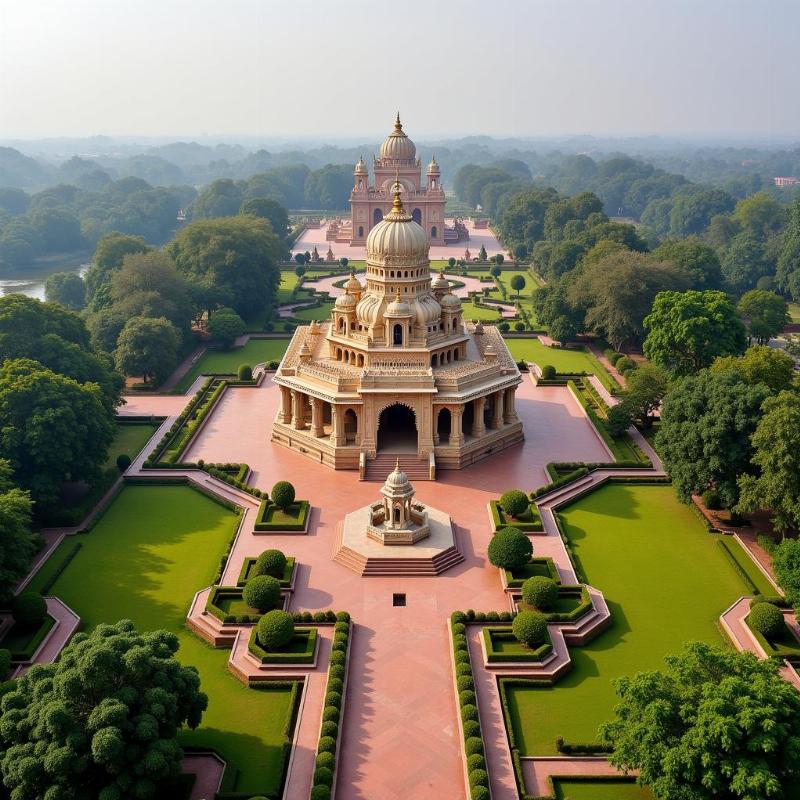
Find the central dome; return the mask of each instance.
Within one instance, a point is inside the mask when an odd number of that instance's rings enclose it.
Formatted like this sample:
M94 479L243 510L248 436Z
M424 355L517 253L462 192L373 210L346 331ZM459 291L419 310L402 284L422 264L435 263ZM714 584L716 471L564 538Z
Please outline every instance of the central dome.
M384 159L411 161L415 160L416 156L416 148L414 143L403 131L398 112L395 124L394 129L384 141L380 148L380 157Z
M405 211L396 183L392 210L370 232L366 240L367 259L379 262L397 259L416 264L423 260L427 260L429 248L427 237L423 228Z

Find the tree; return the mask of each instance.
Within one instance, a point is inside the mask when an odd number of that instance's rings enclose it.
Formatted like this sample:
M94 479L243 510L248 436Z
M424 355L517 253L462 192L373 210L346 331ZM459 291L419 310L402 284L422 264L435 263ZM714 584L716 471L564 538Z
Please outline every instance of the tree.
M512 569L521 567L529 562L533 551L530 539L517 528L507 527L495 533L490 541L487 552L489 560L493 565L504 569Z
M171 322L164 317L157 318L145 317L132 317L125 325L118 338L115 359L118 369L124 374L130 376L142 376L145 383L150 378L154 378L159 383L168 377L178 362L181 336L179 332Z
M31 531L32 505L29 493L15 486L12 467L8 460L0 459L0 602L7 603L12 597L16 584L28 573L34 556L39 548L39 537Z
M48 302L56 302L75 312L81 309L85 306L86 289L83 279L77 273L67 272L52 273L45 282L45 297Z
M669 381L667 374L656 365L645 364L637 369L630 372L626 377L626 386L619 405L634 419L641 423L646 428L652 426L652 413L658 409L668 389Z
M770 270L769 264L765 260L764 244L749 232L743 232L734 236L723 255L722 264L722 270L726 285L735 294L740 294L754 287L760 277L769 274Z
M601 334L617 349L628 343L638 343L642 339L644 331L643 322L659 292L683 288L687 281L686 277L670 264L656 261L650 256L626 250L619 250L583 268L572 281L568 293L569 302L574 306L584 309L586 327Z
M787 292L795 301L800 300L800 196L791 205L788 212L788 217L780 252L777 261L776 279L779 287L782 291Z
M225 349L233 346L235 339L245 333L246 325L239 315L235 313L232 309L220 309L211 316L208 322L208 331L212 338L219 341Z
M521 291L526 285L526 281L524 276L520 274L512 276L510 283L511 286L516 292L517 299Z
M546 327L551 337L558 342L564 342L574 337L584 328L584 316L582 311L571 304L568 297L566 284L564 280L557 280L534 290L532 294L532 305L538 322Z
M193 222L179 232L167 248L179 270L187 280L217 294L218 304L231 306L244 320L261 311L274 301L280 280L278 264L283 248L282 243L264 220L247 216Z
M749 800L788 797L783 791L800 770L800 694L778 674L777 666L769 661L760 662L752 653L712 647L704 643L688 643L680 654L666 657L667 671L644 672L614 680L619 701L613 719L600 727L601 738L614 747L609 761L620 770L639 770L638 781L663 800L712 800L719 798Z
M742 354L746 345L745 329L732 304L723 292L710 290L700 291L691 290L683 292L668 291L660 292L655 298L651 312L644 320L644 327L647 333L643 349L646 356L654 362L678 375L688 374L707 366L718 356Z
M483 263L487 261L487 252L484 245L482 244L480 249L478 258L479 262Z
M175 735L181 726L197 727L208 704L196 668L182 665L175 657L180 645L177 636L164 630L140 634L128 619L112 625L100 624L91 634L77 633L56 662L33 667L2 700L2 757L0 765L4 783L14 798L53 797L97 798L104 800L127 797L156 798L167 782L179 776L183 754Z
M790 528L800 529L800 396L796 392L784 391L764 403L762 416L751 439L753 450L752 461L760 470L758 475L742 475L739 482L740 498L737 509L744 512L752 512L763 508L772 510L774 529L783 532Z
M675 198L670 213L670 232L673 236L684 237L689 235L702 233L708 225L710 220L715 214L728 213L733 209L733 199L723 191L716 189L710 189L678 194Z
M208 219L224 217L231 217L237 214L242 206L243 194L243 185L226 178L213 181L202 189L193 202L191 208L192 220Z
M791 320L788 310L788 305L785 299L773 292L757 289L753 289L743 294L736 308L747 326L749 336L756 339L759 344L765 344L773 337L779 334Z
M718 289L722 287L723 280L720 261L715 250L695 236L684 238L667 240L653 251L653 257L661 261L671 263L688 277L690 288L701 289Z
M709 369L716 374L731 370L737 373L748 384L764 384L774 393L791 388L795 377L794 360L786 352L763 345L755 345L748 348L742 357L729 356L716 358Z
M87 299L93 309L97 310L107 305L110 300L108 289L111 272L122 267L123 260L126 255L137 253L147 253L150 249L143 237L119 233L115 231L105 235L98 241L92 262L85 276Z
M497 278L503 273L501 267L495 264L490 268L489 272L492 277Z
M286 240L289 228L289 220L287 210L279 203L273 199L262 197L254 197L243 202L239 211L240 214L253 216L269 220L273 231L282 241Z
M294 270L295 274L298 278L302 278L306 274L306 270L305 266L300 262ZM300 255L302 254L297 254Z
M28 216L31 226L41 235L45 253L61 253L84 249L87 243L81 233L80 221L76 215L64 208L43 208L39 207L29 212Z
M702 370L679 381L665 397L661 411L661 425L656 440L657 449L681 499L688 503L692 494L699 494L709 488L716 488L726 506L731 507L738 499L737 477L752 473L751 459L754 451L749 438L754 432L759 419L761 406L770 392L764 384L749 385L738 375L731 371L720 373Z
M775 548L772 554L772 565L779 584L785 592L788 602L795 606L800 605L800 539L784 539Z

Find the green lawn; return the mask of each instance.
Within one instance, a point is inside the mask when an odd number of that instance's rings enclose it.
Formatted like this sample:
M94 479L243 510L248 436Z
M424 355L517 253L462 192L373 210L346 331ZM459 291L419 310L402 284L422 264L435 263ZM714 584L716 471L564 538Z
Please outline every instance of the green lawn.
M89 534L66 538L29 587L35 591L51 571L50 562L57 564L78 540L83 545L49 592L60 597L80 615L85 628L130 617L141 630L164 628L177 634L181 644L179 659L199 669L203 689L209 696L209 707L198 730L181 732L182 744L215 748L227 762L241 770L236 790L254 795L277 791L280 782L282 731L289 709L289 690L262 691L247 689L225 669L230 651L213 649L185 628L185 617L194 594L210 583L238 520L236 515L187 486L129 486L124 489Z
M157 428L157 425L143 424L122 424L118 422L116 426L116 434L108 453L105 468L116 467L116 460L119 455L128 454L132 460L136 457Z
M679 651L685 641L700 640L721 644L725 642L718 628L718 616L736 599L749 591L721 550L713 534L709 534L687 506L680 504L671 486L634 486L612 483L577 501L563 512L565 532L571 542L578 568L590 584L603 592L612 614L613 626L587 646L570 648L574 669L551 688L509 687L512 723L523 755L555 755L555 737L562 735L568 743L595 741L599 724L610 717L616 698L610 680L620 675L663 667L663 656ZM750 570L755 581L757 570L753 565ZM738 544L732 539L725 539L731 547Z
M792 322L796 323L800 322L800 303L789 303L789 314Z
M316 320L321 321L329 320L334 303L324 303L320 306L296 310L291 314L294 318L306 321Z
M598 363L591 356L588 350L582 347L565 349L545 346L538 338L527 338L525 339L507 339L506 342L513 357L518 360L523 359L533 362L541 367L548 364L554 366L557 372L585 372L594 373L598 372Z
M250 339L245 346L226 350L209 349L204 354L190 369L178 383L173 391L177 393L184 393L192 383L199 375L208 374L235 374L240 364L248 364L252 367L259 363L272 360L280 360L289 342L288 338L273 339Z
M649 789L638 787L635 783L625 782L602 782L594 783L555 779L555 800L655 800L654 796Z
M475 320L487 321L497 325L501 320L500 316L500 309L494 310L476 306L472 302L462 301L463 318L470 321Z

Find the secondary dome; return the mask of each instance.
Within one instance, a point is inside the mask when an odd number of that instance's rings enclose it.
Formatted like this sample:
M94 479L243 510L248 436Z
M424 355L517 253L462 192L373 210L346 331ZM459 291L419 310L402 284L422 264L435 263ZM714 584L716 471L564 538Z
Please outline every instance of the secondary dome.
M357 302L355 297L349 293L345 293L336 298L335 305L336 309L351 308L355 307Z
M416 157L416 148L413 142L402 129L398 111L394 129L384 141L380 148L380 158L399 160L414 160Z
M428 166L428 173L439 173L440 169L437 161L434 154L431 161Z
M398 457L394 470L388 475L384 484L385 488L397 490L398 489L404 490L412 488L407 475L401 470Z
M363 160L363 156L360 156L354 170L356 174L366 174L368 171L366 165Z
M346 292L361 292L363 288L359 280L357 279L353 270L351 270L350 276L347 282L345 283L344 288Z
M461 308L461 302L459 298L452 293L448 293L441 298L440 304L442 307L453 308Z
M385 317L407 317L412 316L411 306L406 301L400 298L399 292L395 299L387 305L385 312Z
M450 291L450 284L447 278L445 277L443 272L440 272L438 276L432 283L432 289L437 290L441 290Z
M393 208L370 232L366 242L367 258L380 261L387 259L407 260L414 263L427 259L429 247L427 237L423 229L404 209L396 183L395 188Z

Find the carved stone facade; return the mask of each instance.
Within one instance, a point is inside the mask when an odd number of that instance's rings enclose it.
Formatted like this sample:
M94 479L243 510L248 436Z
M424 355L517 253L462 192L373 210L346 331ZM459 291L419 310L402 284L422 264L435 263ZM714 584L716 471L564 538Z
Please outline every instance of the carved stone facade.
M442 275L431 281L428 236L404 206L401 182L394 184L392 208L367 236L366 286L352 274L327 323L298 327L274 378L281 390L281 406L273 427L272 439L335 469L362 469L380 454L395 453L444 468L461 468L522 440L523 431L513 403L521 376L498 330L464 322L460 301Z

